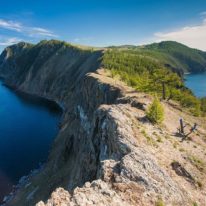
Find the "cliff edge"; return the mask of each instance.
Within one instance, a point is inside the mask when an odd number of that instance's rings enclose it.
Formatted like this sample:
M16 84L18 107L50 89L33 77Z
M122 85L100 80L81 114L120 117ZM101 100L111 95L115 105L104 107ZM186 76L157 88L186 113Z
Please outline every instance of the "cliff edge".
M165 113L165 120L161 126L151 124L145 117L146 109L152 100L151 96L143 93L139 93L118 80L111 78L105 69L101 67L101 59L104 54L101 50L80 49L62 42L54 41L48 41L33 45L22 43L7 48L0 57L0 75L8 85L18 90L54 100L64 107L64 112L59 133L54 142L46 165L40 173L33 177L15 193L15 197L5 204L9 206L35 205L40 206L69 205L74 206L99 205L109 205L113 206L120 205L189 205L196 204L205 205L206 182L205 141L206 128L204 123L206 119L195 117L183 110L179 105L173 102L163 102ZM198 122L198 131L191 136L189 140L183 141L175 135L177 131L180 116L191 125Z

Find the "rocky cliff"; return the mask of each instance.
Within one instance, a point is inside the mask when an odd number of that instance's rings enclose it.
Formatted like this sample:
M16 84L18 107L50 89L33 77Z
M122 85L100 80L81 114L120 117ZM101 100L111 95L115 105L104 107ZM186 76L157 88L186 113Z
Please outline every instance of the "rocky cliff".
M111 78L101 66L101 58L104 52L100 50L80 49L62 42L52 41L44 42L35 45L23 43L6 48L0 57L0 74L6 83L14 88L25 92L54 100L64 107L64 112L59 133L54 142L46 165L41 172L33 177L19 189L13 199L5 204L9 206L31 206L36 204L37 206L66 205L162 205L190 205L194 203L205 204L205 173L206 169L205 154L206 145L205 140L206 129L202 118L196 118L181 110L180 105L164 102L166 117L162 126L153 126L145 117L145 110L153 98L148 95L138 93L117 80ZM192 135L189 141L181 141L175 135L178 125L178 121L180 116L185 118L191 125L198 121L199 128L196 134Z

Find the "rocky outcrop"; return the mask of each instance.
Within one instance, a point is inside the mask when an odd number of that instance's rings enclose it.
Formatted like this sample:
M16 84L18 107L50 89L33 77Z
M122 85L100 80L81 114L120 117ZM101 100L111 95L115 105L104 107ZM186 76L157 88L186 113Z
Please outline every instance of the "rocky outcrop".
M90 170L90 174L94 173L90 181L94 179L91 183L86 182L82 188L77 188L70 194L63 189L59 189L53 193L51 198L46 205L60 205L64 203L70 205L149 205L154 204L159 195L171 203L185 203L183 192L179 188L177 184L172 180L166 172L162 170L153 157L143 148L137 145L135 135L131 130L131 120L126 115L122 114L123 106L118 105L106 106L108 105L103 105L98 108L94 117L96 124L91 135L86 137L91 140L91 144L94 150L94 155L95 163L92 168L89 164L91 151L87 156L83 156L85 163L82 169L85 175ZM75 178L76 172L68 183L71 184ZM38 205L44 205L41 201ZM94 168L94 172L89 169ZM81 177L80 172L77 177ZM80 164L77 168L81 168Z
M132 89L106 76L100 68L103 51L82 50L61 42L53 42L49 41L34 45L30 45L23 43L7 48L0 57L0 74L6 83L16 89L56 101L64 107L64 112L59 133L54 142L45 168L37 175L33 177L19 190L14 198L5 205L12 206L29 206L37 204L37 206L68 205L115 205L154 205L160 197L168 205L191 205L193 197L173 178L168 170L153 153L157 150L145 143L141 126L147 105L152 100L149 96L142 94L135 94ZM162 131L158 128L154 128L149 124L151 131L155 129L163 135Z

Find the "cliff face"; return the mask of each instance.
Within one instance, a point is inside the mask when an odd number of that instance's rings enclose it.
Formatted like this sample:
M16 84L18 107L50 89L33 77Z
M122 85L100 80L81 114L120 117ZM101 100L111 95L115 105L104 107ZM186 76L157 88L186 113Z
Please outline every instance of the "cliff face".
M151 101L151 97L134 91L120 82L112 79L100 68L102 51L95 51L81 50L63 43L43 42L35 46L23 43L7 48L0 57L0 74L9 85L19 90L51 99L58 102L64 106L64 113L59 133L55 140L45 167L39 174L33 177L20 189L12 200L5 205L33 206L38 202L38 206L44 205L40 200L46 201L52 192L56 190L45 205L154 205L163 201L168 205L191 205L194 200L203 204L205 190L197 187L197 180L204 182L205 175L189 162L188 154L194 150L194 145L198 147L198 151L204 150L205 144L203 140L199 142L191 141L188 146L184 141L181 146L186 148L185 152L181 151L173 146L177 140L172 136L177 127L179 115L184 115L188 120L192 117L181 112L174 107L165 103L166 121L162 127L151 125L145 118L145 109ZM189 171L190 176L186 176L187 173L179 173L174 170L171 165L174 160L178 161L183 171ZM199 134L202 139L205 134L205 128L201 126ZM192 119L190 123L196 121L202 126L201 119ZM173 124L166 124L172 116ZM201 159L205 156L199 152Z
M85 75L86 73L94 71L98 68L101 56L101 51L93 52L89 50L82 50L62 42L52 40L47 42L43 41L36 45L32 45L25 43L20 43L5 49L0 58L1 75L9 85L16 87L20 90L50 98L58 101L65 102L69 92L72 90Z

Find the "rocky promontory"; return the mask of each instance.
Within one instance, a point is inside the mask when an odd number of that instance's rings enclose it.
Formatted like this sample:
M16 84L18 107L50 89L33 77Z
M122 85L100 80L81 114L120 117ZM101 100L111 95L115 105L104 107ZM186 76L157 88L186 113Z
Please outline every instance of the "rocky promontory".
M162 125L152 125L146 117L146 109L153 99L150 95L138 92L120 81L111 77L108 71L102 68L101 60L105 50L85 48L79 48L59 41L43 41L36 45L22 43L6 48L0 57L0 75L8 85L17 90L54 100L64 106L64 112L59 133L54 142L44 169L38 174L32 177L27 184L22 186L12 200L5 204L9 206L30 206L34 205L41 206L52 206L63 205L80 206L95 205L100 206L135 205L180 205L191 206L195 204L204 205L206 192L205 184L206 180L205 141L206 129L203 118L193 116L174 102L163 102L165 113L165 119ZM198 131L190 136L190 140L182 141L176 135L180 117L182 117L190 124L198 123Z

